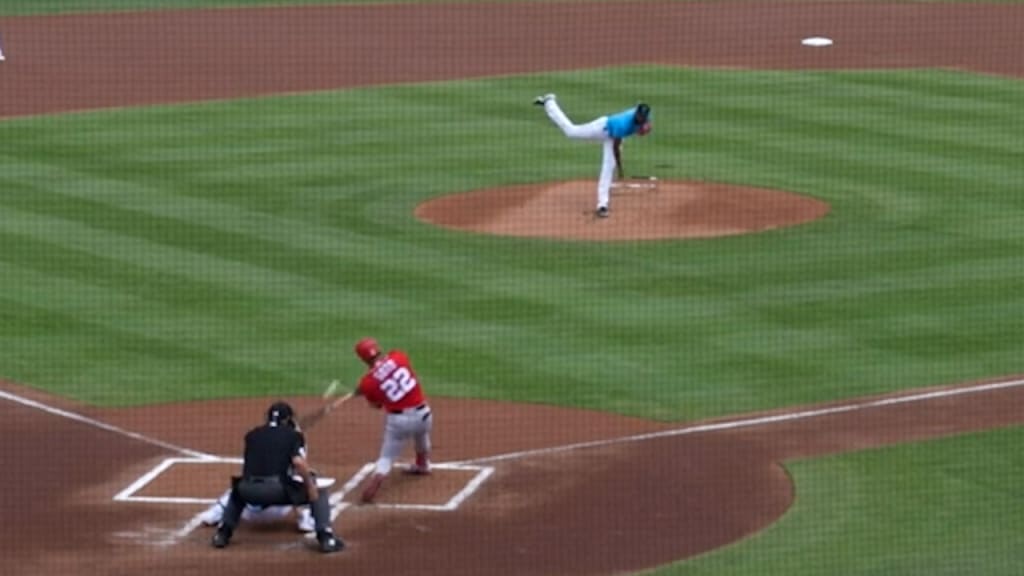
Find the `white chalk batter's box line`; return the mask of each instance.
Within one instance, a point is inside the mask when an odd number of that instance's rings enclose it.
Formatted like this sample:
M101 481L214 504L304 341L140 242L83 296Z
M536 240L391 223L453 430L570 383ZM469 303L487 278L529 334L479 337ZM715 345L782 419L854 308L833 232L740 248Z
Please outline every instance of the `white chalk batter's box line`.
M241 458L196 458L174 457L164 460L114 496L113 501L170 504L213 504L218 498L173 497L169 496L143 496L138 493L169 469L178 464L242 464ZM431 466L436 470L473 471L477 472L466 485L447 501L441 504L397 504L381 503L375 504L375 508L412 510L451 511L455 510L479 488L494 472L494 467L462 463L438 463ZM342 502L345 496L352 491L374 471L375 465L369 462L347 481L340 490L329 495L333 518L345 507Z
M181 464L242 464L242 458L196 458L172 457L164 460L113 497L113 501L176 504L211 504L217 501L217 497L209 498L177 497L143 496L135 495L174 465Z

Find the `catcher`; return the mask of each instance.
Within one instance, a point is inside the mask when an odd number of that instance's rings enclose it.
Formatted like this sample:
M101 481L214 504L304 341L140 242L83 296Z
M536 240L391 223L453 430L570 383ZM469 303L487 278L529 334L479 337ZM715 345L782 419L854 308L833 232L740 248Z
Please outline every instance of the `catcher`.
M258 524L269 524L284 521L294 516L296 523L296 528L299 532L308 533L315 531L315 522L308 506L260 506L247 503L243 510L240 520L244 522ZM232 492L229 488L211 505L199 515L200 522L205 526L218 526L222 520ZM336 479L317 476L316 481L318 488L325 489L334 485ZM300 482L302 477L294 477Z
M232 478L230 495L220 524L210 543L216 548L223 548L228 545L247 505L267 507L307 505L311 507L317 539L321 552L328 553L340 551L345 547L343 541L335 535L330 524L330 507L326 490L319 490L313 473L306 459L303 435L296 429L293 407L283 402L276 402L268 409L266 423L249 431L245 437L245 449L241 475ZM301 481L293 479L297 474Z

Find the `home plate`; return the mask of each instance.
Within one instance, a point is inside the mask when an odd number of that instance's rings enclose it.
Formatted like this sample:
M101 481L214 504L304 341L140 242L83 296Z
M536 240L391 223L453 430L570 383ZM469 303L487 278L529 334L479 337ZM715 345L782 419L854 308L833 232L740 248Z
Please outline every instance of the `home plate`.
M823 47L832 45L833 43L832 39L825 37L815 36L817 37L812 37L804 38L801 42L803 45L813 47Z

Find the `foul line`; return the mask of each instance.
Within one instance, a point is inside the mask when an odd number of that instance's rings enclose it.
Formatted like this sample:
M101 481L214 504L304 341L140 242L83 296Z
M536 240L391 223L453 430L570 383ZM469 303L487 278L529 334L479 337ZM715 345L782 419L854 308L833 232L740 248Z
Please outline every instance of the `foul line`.
M22 405L42 411L49 414L62 417L142 442L192 457L202 459L218 459L218 457L201 452L188 449L174 444L151 438L147 436L98 421L80 414L57 408L0 390L0 397Z
M527 450L454 462L451 464L474 464L496 462L565 452L647 440L715 431L755 427L765 425L870 409L934 399L986 392L1024 385L1024 379L1017 379L974 386L954 388L852 403L825 408L805 410L760 417L723 421L655 432L601 440L583 442L553 447Z

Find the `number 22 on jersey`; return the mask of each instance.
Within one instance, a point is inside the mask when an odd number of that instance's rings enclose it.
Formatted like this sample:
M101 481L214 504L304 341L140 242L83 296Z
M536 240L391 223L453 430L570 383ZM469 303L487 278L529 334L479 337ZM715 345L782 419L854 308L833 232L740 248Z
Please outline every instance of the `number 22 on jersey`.
M417 381L406 367L399 367L390 374L389 377L380 384L380 388L390 402L397 402L400 400L416 387Z

